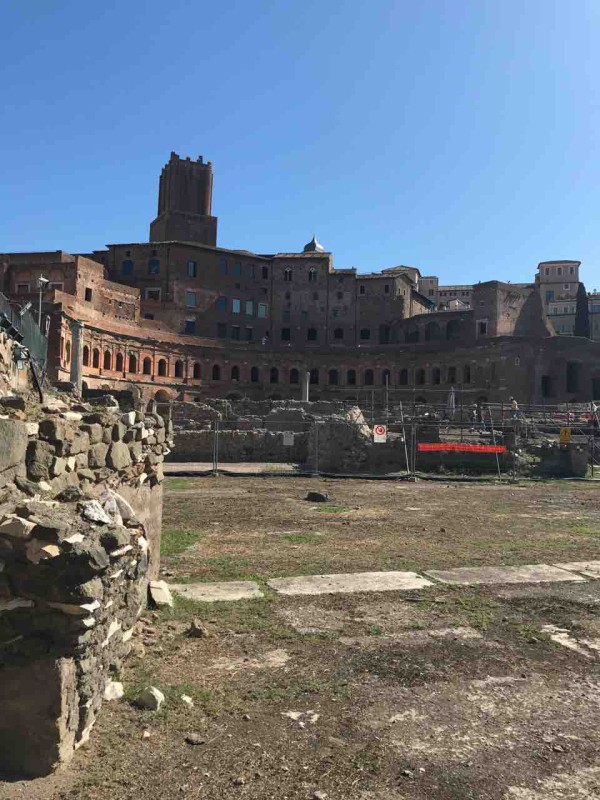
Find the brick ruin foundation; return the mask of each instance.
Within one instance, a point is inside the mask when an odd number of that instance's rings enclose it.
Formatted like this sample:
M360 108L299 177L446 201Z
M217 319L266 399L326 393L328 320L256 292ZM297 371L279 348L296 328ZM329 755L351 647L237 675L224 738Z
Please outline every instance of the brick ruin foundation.
M68 758L87 739L129 649L136 619L146 604L148 580L157 576L162 506L162 460L170 445L170 432L160 415L117 404L113 397L98 398L93 405L66 398L51 397L45 405L28 405L19 397L0 398L0 709L0 770L6 774L32 777L46 774Z

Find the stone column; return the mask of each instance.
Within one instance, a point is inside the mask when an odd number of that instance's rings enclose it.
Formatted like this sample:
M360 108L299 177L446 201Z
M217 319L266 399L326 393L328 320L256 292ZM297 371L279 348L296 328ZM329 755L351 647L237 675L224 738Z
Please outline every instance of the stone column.
M81 394L82 384L82 366L83 344L83 334L84 324L78 321L73 320L70 324L72 336L71 363L70 370L70 382L74 384L78 393Z
M309 400L310 372L303 372L302 375L302 401L306 402L310 401Z

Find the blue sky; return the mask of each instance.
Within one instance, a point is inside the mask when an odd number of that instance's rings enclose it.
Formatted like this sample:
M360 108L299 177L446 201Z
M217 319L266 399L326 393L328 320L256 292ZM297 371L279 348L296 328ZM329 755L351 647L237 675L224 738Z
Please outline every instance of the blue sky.
M362 272L408 263L447 282L532 279L538 262L555 258L580 259L587 288L600 287L600 232L598 224L600 167L600 4L595 0L344 0L223 0L218 4L195 0L72 2L68 0L4 0L0 13L4 43L0 52L2 177L0 181L0 251L51 249L86 251L117 241L145 241L156 207L158 175L170 152L213 160L215 175L214 211L219 217L219 244L262 252L299 250L315 231L340 267L357 266Z

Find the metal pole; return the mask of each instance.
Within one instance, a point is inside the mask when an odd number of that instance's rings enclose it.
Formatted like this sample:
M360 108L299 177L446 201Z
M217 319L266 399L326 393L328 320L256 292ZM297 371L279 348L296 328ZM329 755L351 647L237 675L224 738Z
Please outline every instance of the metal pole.
M319 427L319 423L315 420L315 474L319 475L319 438L318 433Z
M39 285L39 290L38 313L38 326L41 330L42 303L42 298L43 290L41 282Z
M389 376L387 373L385 376L385 412L386 430L388 425L389 411Z
M492 416L491 408L488 408L490 417L490 421L492 436L492 440L494 445L496 445L493 417ZM497 468L499 478L501 477L501 473L499 461L499 456L496 451L495 456L496 456Z
M404 420L403 409L402 401L400 401L400 409L402 429L402 433L404 441L405 460L406 464L406 469L407 473L410 473L410 467L408 453L406 438L406 432Z

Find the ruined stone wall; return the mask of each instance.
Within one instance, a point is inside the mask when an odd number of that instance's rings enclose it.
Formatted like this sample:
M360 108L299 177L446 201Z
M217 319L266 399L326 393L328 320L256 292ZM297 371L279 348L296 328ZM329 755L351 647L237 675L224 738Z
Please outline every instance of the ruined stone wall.
M67 402L55 397L39 408L15 402L5 406L9 419L0 419L0 435L4 444L0 451L0 709L0 771L29 776L44 775L69 757L88 738L105 696L109 698L123 658L128 654L137 617L145 605L148 578L157 574L160 539L162 460L169 447L169 431L160 415L122 410L112 398L103 398L95 404Z

